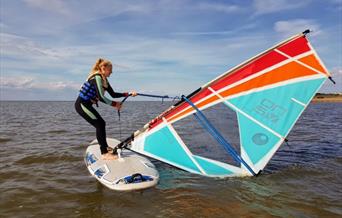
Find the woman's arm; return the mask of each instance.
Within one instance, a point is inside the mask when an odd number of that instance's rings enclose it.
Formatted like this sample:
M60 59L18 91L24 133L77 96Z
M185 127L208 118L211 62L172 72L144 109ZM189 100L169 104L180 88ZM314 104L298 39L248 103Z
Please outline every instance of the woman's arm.
M111 105L114 103L111 100L106 97L105 97L103 89L102 79L100 75L96 75L94 79L95 85L99 99L102 102L109 105Z
M122 93L114 92L114 91L108 82L108 88L106 89L108 93L109 93L112 98L117 98L124 97L128 96L128 93Z

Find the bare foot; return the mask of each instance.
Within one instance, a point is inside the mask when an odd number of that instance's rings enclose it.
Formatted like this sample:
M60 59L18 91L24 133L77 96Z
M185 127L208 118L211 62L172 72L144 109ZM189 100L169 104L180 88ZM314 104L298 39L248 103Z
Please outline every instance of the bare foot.
M109 152L101 155L103 160L114 160L118 159L118 156L113 154Z

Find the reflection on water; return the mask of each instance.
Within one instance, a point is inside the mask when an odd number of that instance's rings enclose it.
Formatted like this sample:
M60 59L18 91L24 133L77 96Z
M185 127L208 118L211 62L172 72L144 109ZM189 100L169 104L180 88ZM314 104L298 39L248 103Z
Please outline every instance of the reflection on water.
M83 154L87 144L95 138L95 130L76 114L72 102L1 102L0 113L1 124L0 129L0 217L131 217L135 216L150 217L239 217L243 216L252 217L338 217L342 215L341 177L342 153L342 109L341 104L330 103L320 104L311 104L288 137L290 146L283 145L260 176L251 178L230 178L224 179L208 178L188 173L174 168L160 162L154 161L160 173L160 183L155 187L148 190L122 193L109 190L101 185L88 174L83 162ZM109 137L120 138L120 125L123 139L170 105L168 103L152 102L127 102L121 116L121 125L116 113L112 108L101 105L98 109L107 123L107 133ZM184 134L185 140L195 140L193 134Z

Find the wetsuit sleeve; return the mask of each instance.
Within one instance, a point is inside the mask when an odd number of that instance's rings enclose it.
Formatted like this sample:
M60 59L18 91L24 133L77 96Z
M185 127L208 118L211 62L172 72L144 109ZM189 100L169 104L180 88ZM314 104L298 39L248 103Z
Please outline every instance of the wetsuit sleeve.
M107 90L111 97L114 98L126 97L128 94L129 93L122 93L114 92L112 88L108 82L108 86Z
M106 104L111 105L112 103L112 101L106 97L105 98L104 92L102 86L103 88L102 80L101 76L97 75L95 77L96 87L98 95L100 101L104 102Z

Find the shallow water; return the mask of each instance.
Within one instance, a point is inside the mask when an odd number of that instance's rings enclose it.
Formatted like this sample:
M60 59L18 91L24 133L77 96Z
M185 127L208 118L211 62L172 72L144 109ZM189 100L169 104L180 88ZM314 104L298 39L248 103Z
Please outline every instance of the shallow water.
M155 187L144 191L124 192L115 192L104 187L89 175L83 161L83 155L87 144L95 138L95 131L74 110L73 102L0 102L0 217L163 217L342 217L341 173L342 161L342 104L334 103L316 103L309 106L288 137L290 146L283 145L260 176L249 178L235 178L219 179L203 177L179 170L157 161L153 161L160 172L160 183ZM170 105L167 103L151 102L127 102L121 116L121 126L116 113L109 107L101 105L99 111L107 122L107 136L122 139L141 126ZM192 140L193 135L187 134L187 140Z

